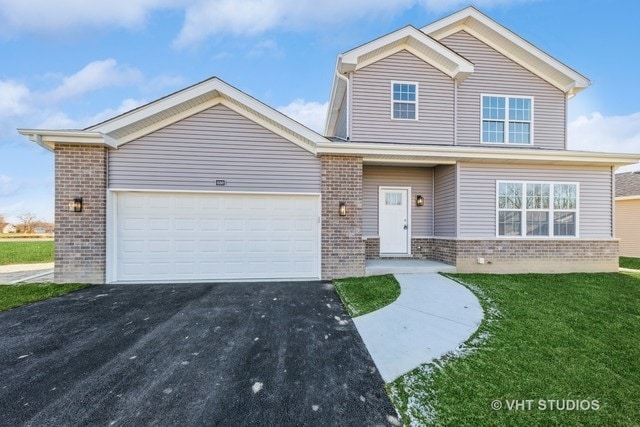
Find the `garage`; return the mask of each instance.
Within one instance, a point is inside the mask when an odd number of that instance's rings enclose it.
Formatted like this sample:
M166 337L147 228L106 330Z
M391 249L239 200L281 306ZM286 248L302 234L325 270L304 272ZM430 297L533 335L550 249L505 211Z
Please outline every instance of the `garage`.
M111 271L114 281L122 282L159 281L195 281L320 279L320 245L319 196L293 194L245 194L180 192L113 192L113 205L115 212L114 237L112 251L115 261Z

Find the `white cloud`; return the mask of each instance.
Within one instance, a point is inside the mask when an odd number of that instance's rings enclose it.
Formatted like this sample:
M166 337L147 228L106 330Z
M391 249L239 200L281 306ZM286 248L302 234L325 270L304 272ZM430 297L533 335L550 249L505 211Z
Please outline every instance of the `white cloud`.
M30 110L29 103L31 94L28 87L20 83L9 80L0 81L0 116L18 116L26 113Z
M17 184L14 179L6 175L0 175L0 197L5 197L13 194L17 192L19 188Z
M134 28L144 24L147 16L154 10L182 6L190 2L183 0L120 0L98 1L74 0L0 0L0 34L9 37L22 32L42 34L52 34L77 30L81 28L104 27Z
M568 124L568 148L574 150L625 153L637 153L640 159L640 112L622 116L604 116L597 111L588 116L579 116ZM640 164L620 168L619 171L640 170Z
M635 113L623 116L603 116L600 112L595 112L588 116L579 116L568 124L568 145L570 149L578 150L626 153L640 153L640 112Z
M313 0L201 0L187 7L183 28L174 43L176 47L184 47L201 41L211 36L229 33L235 35L254 35L278 28L298 30L328 24L337 24L370 15L400 13L414 5L416 0L387 0L383 2L372 2L368 0L325 0L320 2Z
M286 106L278 107L277 110L315 131L321 134L324 132L324 128L328 106L328 102L323 103L313 102L306 102L301 99L296 99Z
M118 65L116 59L108 59L95 61L88 64L75 74L65 77L60 85L51 91L45 94L45 98L50 101L59 101L77 96L106 87L115 86L137 83L143 79L142 73L137 69L124 65Z

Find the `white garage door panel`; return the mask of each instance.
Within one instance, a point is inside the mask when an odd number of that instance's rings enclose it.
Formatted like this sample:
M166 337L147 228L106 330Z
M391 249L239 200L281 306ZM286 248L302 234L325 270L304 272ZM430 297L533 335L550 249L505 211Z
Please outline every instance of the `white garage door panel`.
M117 194L116 243L116 281L224 280L319 278L319 227L318 218L319 196L281 195L238 195L123 192Z

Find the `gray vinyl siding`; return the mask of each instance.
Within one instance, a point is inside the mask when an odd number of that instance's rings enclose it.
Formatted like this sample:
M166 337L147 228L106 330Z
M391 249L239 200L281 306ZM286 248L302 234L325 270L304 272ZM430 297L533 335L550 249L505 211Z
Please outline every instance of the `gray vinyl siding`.
M433 178L432 168L377 166L365 165L363 169L363 203L362 236L378 236L379 186L390 187L411 187L411 234L415 237L432 236L433 211L434 207L432 198ZM417 207L415 201L417 195L422 195L426 201L423 207Z
M407 51L402 51L378 61L354 73L352 80L352 121L351 140L358 142L384 142L418 144L453 145L453 107L454 103L452 79ZM391 86L392 81L418 82L418 120L391 120L391 107L392 103Z
M607 167L547 166L484 164L461 164L459 176L459 234L463 238L496 237L496 180L517 181L574 182L579 183L579 238L612 238L612 181L611 170Z
M345 96L340 107L339 113L336 125L335 134L334 136L344 139L347 139L348 135L347 134L347 99L348 95L346 93Z
M435 208L434 217L434 236L449 237L456 237L456 217L457 213L456 208L456 165L442 165L434 168L434 204Z
M110 151L109 156L109 188L122 188L177 190L254 191L259 192L320 192L320 161L312 154L226 107L218 105ZM226 180L226 186L216 186L216 180Z
M441 40L441 42L473 63L475 68L475 72L462 82L458 90L458 127L457 144L462 145L478 145L481 140L481 94L531 96L534 100L533 146L551 149L565 149L566 134L566 98L563 92L491 48L466 32L460 31Z

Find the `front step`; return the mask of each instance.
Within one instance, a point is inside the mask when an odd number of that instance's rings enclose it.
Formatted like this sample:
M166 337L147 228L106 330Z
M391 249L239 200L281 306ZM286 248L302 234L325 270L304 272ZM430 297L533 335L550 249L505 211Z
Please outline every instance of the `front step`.
M380 259L376 260L367 260L365 267L365 275L370 276L388 274L423 274L443 272L452 273L456 273L456 267L436 261L430 260L404 259Z

